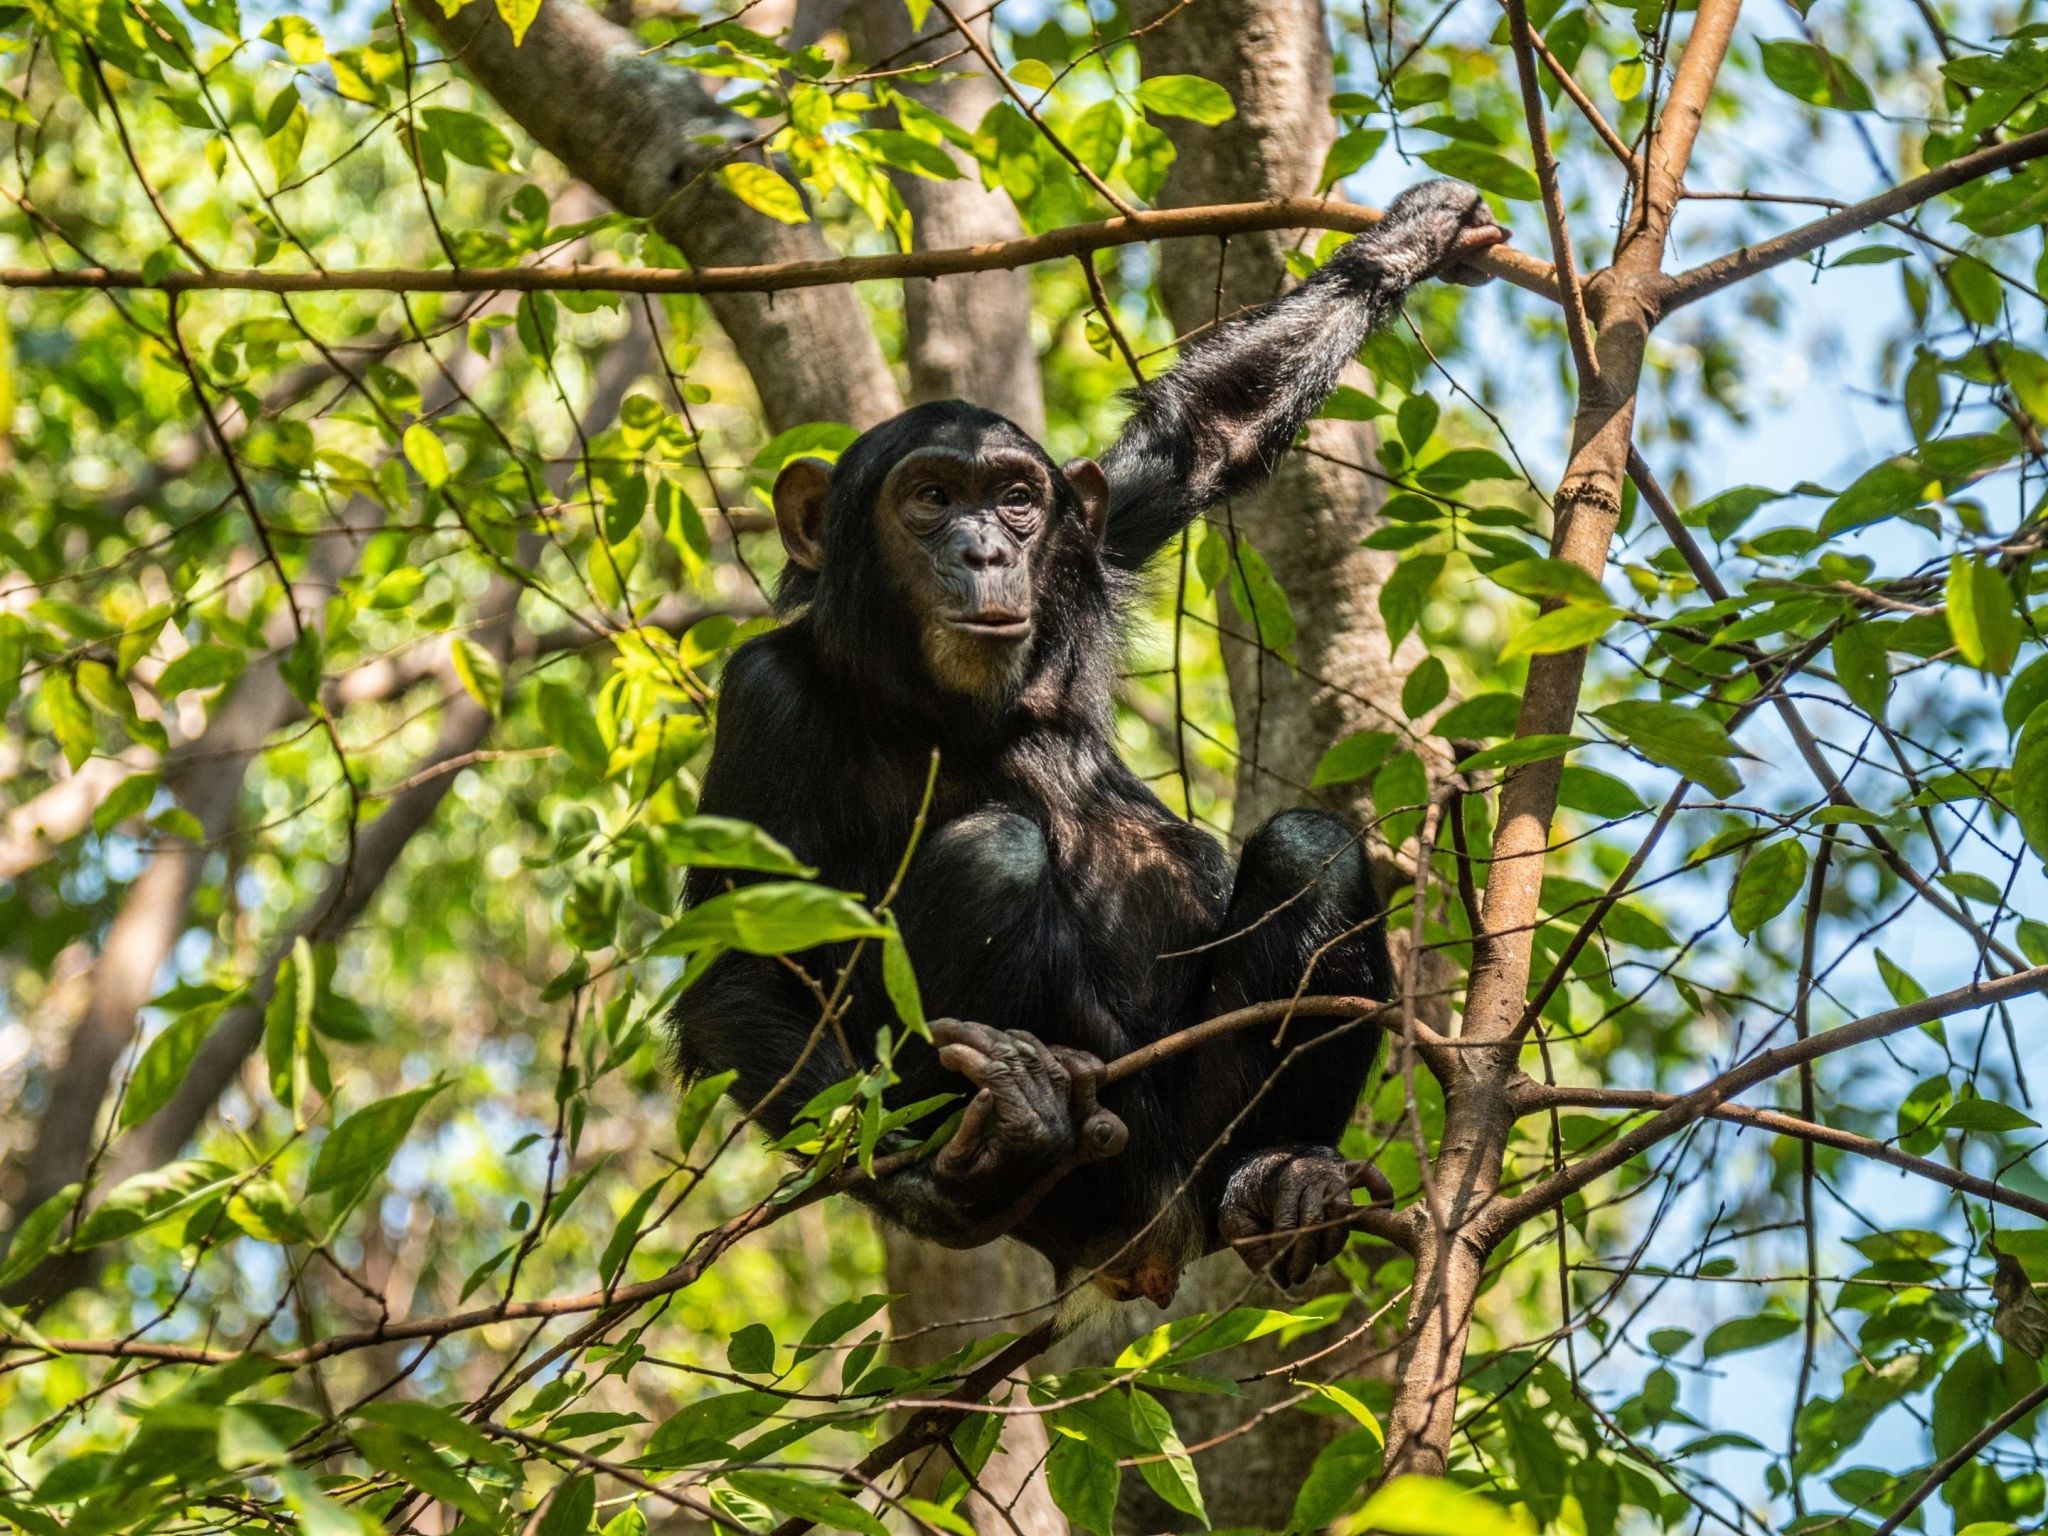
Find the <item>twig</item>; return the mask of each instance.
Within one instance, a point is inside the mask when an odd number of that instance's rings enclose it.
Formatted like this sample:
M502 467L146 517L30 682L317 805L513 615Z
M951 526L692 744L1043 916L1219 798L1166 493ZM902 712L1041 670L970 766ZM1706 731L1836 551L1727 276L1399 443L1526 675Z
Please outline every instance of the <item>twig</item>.
M1598 380L1599 370L1594 354L1584 298L1574 264L1555 155L1551 145L1534 56L1534 32L1527 15L1524 0L1505 0L1509 31L1518 70L1521 98L1544 210L1567 336L1582 391Z
M2048 154L2048 128L1961 156L1870 198L1755 246L1741 248L1671 278L1663 291L1662 308L1666 313L1896 215L1945 192Z

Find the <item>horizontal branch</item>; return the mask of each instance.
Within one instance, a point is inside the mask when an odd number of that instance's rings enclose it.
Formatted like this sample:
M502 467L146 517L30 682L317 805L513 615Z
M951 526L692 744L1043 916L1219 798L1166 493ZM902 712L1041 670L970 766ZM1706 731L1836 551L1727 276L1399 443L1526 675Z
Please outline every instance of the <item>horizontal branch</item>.
M1969 153L1879 194L1763 243L1731 252L1672 278L1662 291L1662 308L1665 313L1872 226L1947 192L2003 169L2048 155L2048 128Z
M2048 1202L1929 1158L1916 1156L1875 1139L1777 1111L1724 1103L1708 1111L1706 1117L1816 1144L1887 1164L1970 1196L2009 1207L2048 1222ZM1519 1115L1555 1108L1615 1109L1659 1111L1680 1103L1680 1095L1649 1090L1549 1086L1531 1081L1517 1088L1514 1102Z
M765 1200L710 1230L692 1246L689 1255L663 1274L643 1282L558 1297L491 1304L439 1316L381 1323L373 1328L331 1335L303 1348L275 1356L280 1367L295 1368L386 1343L439 1338L505 1321L545 1320L599 1311L631 1308L689 1287L731 1244L828 1195L850 1192L868 1181L858 1167L843 1168L783 1201ZM1106 1079L1113 1082L1237 1030L1282 1023L1292 1018L1368 1019L1392 1010L1373 999L1308 995L1275 1003L1263 1003L1236 1010L1151 1042L1107 1064ZM246 1352L157 1343L135 1338L37 1341L0 1332L0 1353L49 1347L59 1354L154 1360L178 1364L210 1365L241 1357ZM920 1153L911 1150L875 1159L875 1178L887 1177L914 1162Z
M1658 1143L1713 1112L1741 1092L1811 1060L1961 1012L2048 990L2048 966L2040 966L1988 981L1978 982L1865 1018L1756 1055L1680 1098L1607 1146L1511 1198L1495 1201L1481 1219L1494 1240L1550 1209Z
M1323 229L1357 233L1374 226L1382 215L1372 208L1314 198L1290 198L1264 202L1153 210L1015 239L952 248L692 270L575 264L496 268L381 268L326 272L214 269L146 278L139 270L102 268L53 269L0 268L0 289L137 289L171 293L206 291L298 292L381 292L586 291L650 293L761 293L871 280L921 278L1012 268L1149 241L1286 229ZM1547 298L1557 297L1550 265L1512 247L1497 246L1466 258L1477 269Z

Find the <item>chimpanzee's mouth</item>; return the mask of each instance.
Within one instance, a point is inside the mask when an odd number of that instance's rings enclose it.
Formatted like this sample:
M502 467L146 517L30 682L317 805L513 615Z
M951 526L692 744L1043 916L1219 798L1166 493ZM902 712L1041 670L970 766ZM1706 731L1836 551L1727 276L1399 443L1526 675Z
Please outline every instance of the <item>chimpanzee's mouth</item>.
M957 630L985 638L1012 640L1025 638L1030 632L1033 623L1029 616L1001 610L986 610L975 614L953 616L946 621Z

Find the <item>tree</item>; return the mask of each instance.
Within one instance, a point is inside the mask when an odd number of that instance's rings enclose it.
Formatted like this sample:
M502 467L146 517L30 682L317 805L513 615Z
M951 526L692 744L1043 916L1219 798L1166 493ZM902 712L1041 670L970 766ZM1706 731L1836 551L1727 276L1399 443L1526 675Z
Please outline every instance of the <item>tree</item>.
M0 355L6 413L0 869L9 1240L0 1268L0 1516L34 1531L252 1525L638 1531L646 1525L1081 1530L1219 1522L1267 1529L2008 1528L2040 1518L2047 1199L2028 1091L2048 973L2048 663L2037 621L2048 398L2048 62L2039 24L1982 9L1533 4L1359 7L1208 0L965 12L945 0L593 10L562 0L312 16L142 2L10 13ZM1117 390L1189 335L1311 270L1386 192L1428 171L1474 181L1518 230L1489 290L1419 293L1258 498L1219 509L1169 562L1133 649L1121 728L1170 801L1220 832L1314 798L1370 829L1405 961L1384 1076L1351 1138L1395 1183L1313 1295L1285 1296L1212 1258L1168 1322L1119 1316L1048 1351L1041 1281L1002 1248L945 1256L873 1231L841 1192L868 1174L882 1079L853 1079L778 1164L705 1084L674 1113L659 1020L708 940L673 914L674 870L698 858L784 872L791 954L832 923L874 929L881 891L821 902L773 842L693 815L723 655L761 624L775 553L760 495L788 458L835 450L909 400L966 394L1079 452L1114 429Z

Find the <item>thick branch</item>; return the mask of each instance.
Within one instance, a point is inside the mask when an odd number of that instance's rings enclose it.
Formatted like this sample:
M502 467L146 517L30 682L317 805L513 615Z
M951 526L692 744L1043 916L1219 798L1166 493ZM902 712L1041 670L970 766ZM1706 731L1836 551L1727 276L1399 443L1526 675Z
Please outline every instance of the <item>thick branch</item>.
M2048 1220L2048 1202L1929 1158L1915 1156L1883 1142L1786 1113L1740 1105L1722 1104L1705 1112L1707 1117L1820 1145L1884 1163L1966 1194ZM1651 1090L1557 1087L1531 1082L1519 1086L1515 1098L1517 1112L1524 1115L1556 1108L1622 1109L1662 1111L1680 1103L1680 1095Z
M738 202L713 173L756 133L756 125L714 102L690 73L644 53L632 34L572 0L544 0L523 41L517 44L493 5L470 5L448 18L433 4L414 8L505 111L573 172L626 213L647 219L699 269L753 263L813 265L831 256L817 225L786 226ZM901 398L857 295L834 289L778 301L759 296L771 290L742 284L720 288L639 290L711 292L713 311L751 374L772 431L820 419L871 425L897 412Z
M1487 1234L1495 1241L1719 1107L1732 1097L1805 1062L1961 1012L2048 990L2048 967L2036 967L2001 978L1972 984L1762 1052L1685 1095L1599 1151L1512 1198L1496 1201L1483 1217Z
M1846 236L1875 225L1942 194L2002 170L2048 155L2048 128L1966 154L1865 201L1850 206L1756 246L1739 249L1671 278L1661 300L1666 312L1754 276L1770 267L1798 258Z

